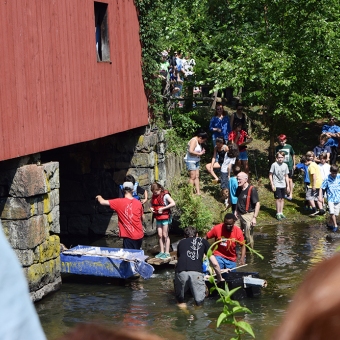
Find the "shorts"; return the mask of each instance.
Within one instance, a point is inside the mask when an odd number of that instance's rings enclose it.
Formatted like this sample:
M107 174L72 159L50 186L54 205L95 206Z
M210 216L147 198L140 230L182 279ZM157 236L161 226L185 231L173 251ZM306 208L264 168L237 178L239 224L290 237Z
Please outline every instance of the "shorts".
M288 176L291 180L293 178L294 170L292 169L290 169L288 173Z
M254 216L254 212L250 212L239 215L239 219L235 221L235 226L240 227L244 234L247 243L252 249L254 246L254 242L253 231L252 220Z
M135 240L128 238L123 238L123 248L126 249L141 249L143 238L141 239Z
M183 303L186 291L190 290L192 294L197 305L203 304L205 297L206 286L204 279L204 274L199 272L193 271L184 271L180 272L175 272L175 283L174 281L175 288L175 292L176 298L179 303Z
M281 199L285 198L285 188L276 188L275 192L274 193L274 198L277 199Z
M228 173L221 172L220 178L221 180L221 189L228 189L229 185L229 178Z
M307 192L306 193L306 200L311 200L318 201L319 192L320 188L318 188L314 191L313 192L312 188L308 188Z
M196 162L186 162L185 161L186 165L188 171L192 171L199 170L200 166L200 161Z
M169 225L171 223L170 220L171 219L168 219L164 220L156 220L156 226L158 227L162 227L166 225Z
M338 216L340 211L340 203L328 202L329 212L329 213L333 215Z
M221 256L215 255L215 257L219 265L221 270L224 269L232 269L236 267L236 262L232 261Z
M248 155L246 149L245 151L239 152L238 159L238 160L243 161L247 161L248 159Z

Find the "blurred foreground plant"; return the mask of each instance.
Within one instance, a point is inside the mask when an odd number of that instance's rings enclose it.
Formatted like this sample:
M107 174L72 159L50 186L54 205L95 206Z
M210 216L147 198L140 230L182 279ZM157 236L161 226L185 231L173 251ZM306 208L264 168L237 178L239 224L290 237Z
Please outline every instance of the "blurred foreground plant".
M239 287L229 290L227 283L225 283L224 289L218 287L218 286L213 275L209 275L209 282L213 285L210 289L210 293L216 290L220 297L216 302L221 302L224 304L222 313L219 316L217 322L217 328L222 324L230 324L235 328L235 332L237 336L230 339L231 340L240 340L242 335L248 333L255 339L255 336L251 326L248 322L244 321L239 321L236 319L236 315L242 313L246 313L250 314L252 313L247 307L241 306L239 302L235 300L232 300L232 295L242 287ZM213 251L217 248L218 243L227 241L224 239L215 242L211 245L207 253L208 258L213 255ZM253 249L246 245L246 246L250 252L255 254L263 259L262 255ZM241 243L234 239L227 239L231 241Z

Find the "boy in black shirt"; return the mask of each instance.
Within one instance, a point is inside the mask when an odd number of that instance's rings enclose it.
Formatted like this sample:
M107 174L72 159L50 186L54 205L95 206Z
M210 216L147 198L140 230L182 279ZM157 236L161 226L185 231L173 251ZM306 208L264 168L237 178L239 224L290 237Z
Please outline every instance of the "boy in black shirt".
M197 231L194 227L190 226L184 229L185 238L179 242L177 249L177 256L178 260L175 272L175 290L176 298L179 304L183 304L185 292L190 288L191 292L194 297L195 302L198 306L203 304L205 296L205 285L204 276L202 268L203 258L210 246L207 240L203 238L197 237ZM209 258L216 272L217 282L223 281L221 274L220 268L214 255Z

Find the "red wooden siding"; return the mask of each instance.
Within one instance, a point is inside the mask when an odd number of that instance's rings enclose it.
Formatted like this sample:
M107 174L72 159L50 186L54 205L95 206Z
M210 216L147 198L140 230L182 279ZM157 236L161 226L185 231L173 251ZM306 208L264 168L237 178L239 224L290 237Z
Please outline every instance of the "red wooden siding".
M0 40L2 44L2 52L0 58L0 161L37 152L95 139L148 124L147 103L144 91L141 69L141 48L139 38L139 27L137 15L133 0L106 0L108 7L108 25L109 31L111 64L107 62L97 62L95 42L94 1L86 0L9 0L0 2Z

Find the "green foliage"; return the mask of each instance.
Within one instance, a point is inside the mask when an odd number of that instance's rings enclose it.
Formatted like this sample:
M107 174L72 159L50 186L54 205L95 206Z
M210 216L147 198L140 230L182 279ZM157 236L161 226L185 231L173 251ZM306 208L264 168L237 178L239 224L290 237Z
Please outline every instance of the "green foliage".
M251 312L248 308L241 306L239 302L235 300L232 300L232 296L240 287L235 288L231 290L228 289L228 285L225 283L224 289L219 288L215 280L214 276L210 275L209 282L213 285L210 289L210 293L216 290L220 297L216 302L221 302L224 304L222 313L219 316L217 322L217 327L220 327L221 324L228 324L233 326L236 336L229 340L240 340L242 335L249 333L254 339L255 337L254 333L250 324L244 321L237 321L236 316L241 313L243 314L246 313L251 314ZM207 253L208 258L213 255L213 251L217 248L218 243L226 240L220 240L213 243L210 247ZM263 260L263 256L259 253L253 249L246 245L246 246L250 252L255 254ZM240 242L236 240L232 241Z
M176 210L175 215L179 215L180 227L184 228L188 226L193 226L199 231L205 231L211 228L213 219L212 214L208 208L204 205L200 196L193 194L193 187L186 183L180 182L178 186L173 192L173 198L176 203Z
M178 136L183 138L190 139L194 136L196 135L197 129L201 126L193 119L198 117L198 112L195 110L190 112L184 113L180 110L174 110L172 114L172 118L173 126Z
M173 128L166 130L165 136L167 148L167 152L176 154L176 155L185 157L184 156L186 152L188 140L179 136L174 128Z

